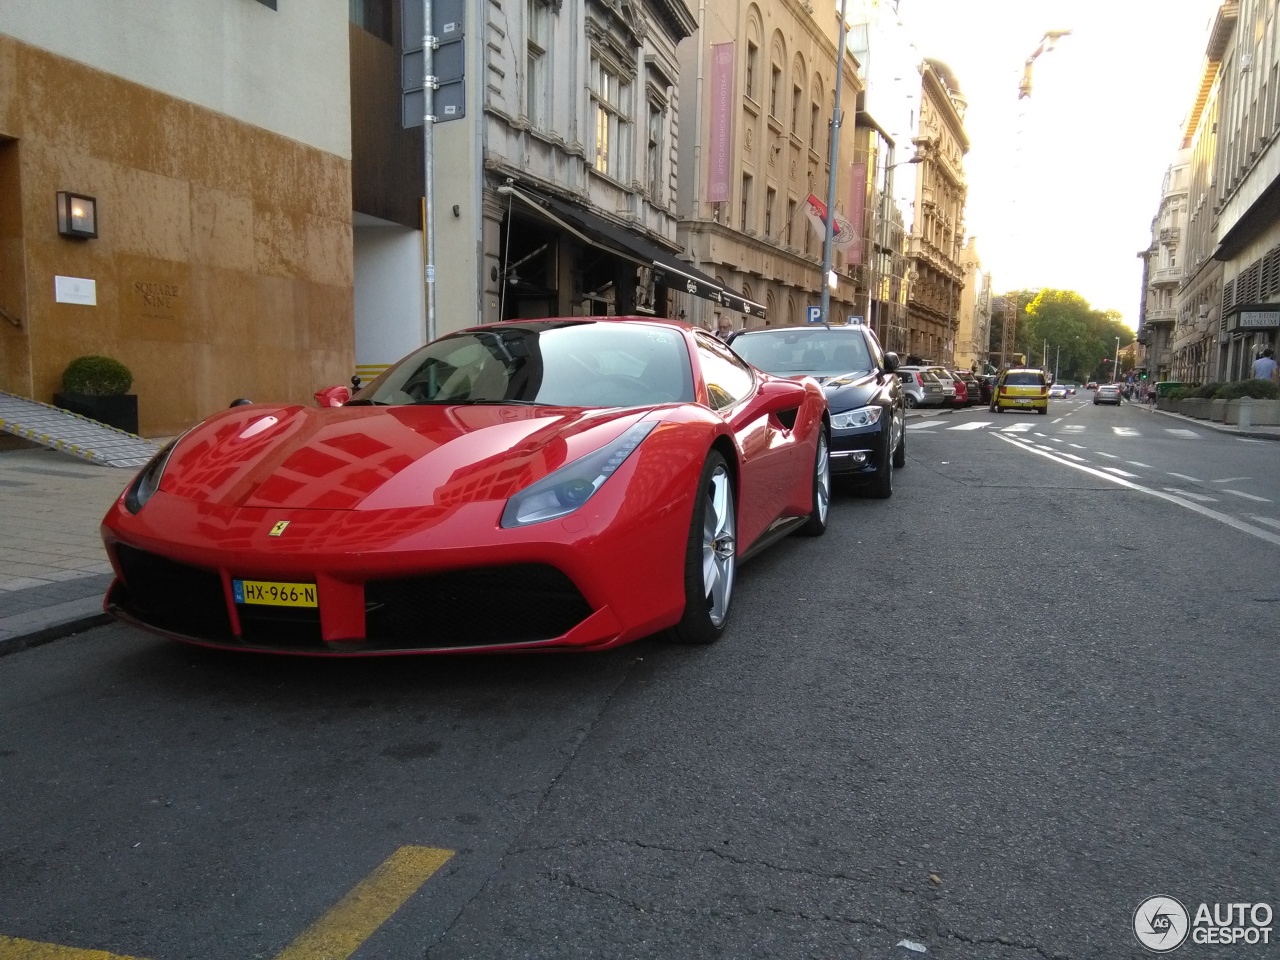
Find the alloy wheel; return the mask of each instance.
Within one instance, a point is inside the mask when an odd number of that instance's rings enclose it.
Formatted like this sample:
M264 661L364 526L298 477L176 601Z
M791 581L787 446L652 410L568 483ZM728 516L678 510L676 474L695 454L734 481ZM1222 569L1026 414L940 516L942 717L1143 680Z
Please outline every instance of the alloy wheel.
M705 504L703 526L703 580L709 618L714 626L719 627L726 619L734 583L736 564L736 526L732 487L726 468L717 466L704 490Z

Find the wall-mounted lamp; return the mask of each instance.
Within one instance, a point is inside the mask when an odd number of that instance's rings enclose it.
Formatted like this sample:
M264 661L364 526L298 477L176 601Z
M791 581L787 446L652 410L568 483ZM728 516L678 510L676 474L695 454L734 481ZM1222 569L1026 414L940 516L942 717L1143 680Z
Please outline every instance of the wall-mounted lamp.
M60 235L78 238L94 238L98 237L96 213L96 199L90 196L61 191L56 193L57 201L58 231Z

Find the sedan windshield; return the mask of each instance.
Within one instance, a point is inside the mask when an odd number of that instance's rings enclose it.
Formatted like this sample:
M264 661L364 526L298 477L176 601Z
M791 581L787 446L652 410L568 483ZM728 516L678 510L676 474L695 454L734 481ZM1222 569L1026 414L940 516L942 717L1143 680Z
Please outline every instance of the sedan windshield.
M388 405L429 404L538 404L579 407L635 406L693 400L694 394L688 349L679 330L641 323L559 321L552 323L529 322L461 332L431 342L399 362L354 397L350 403Z
M872 369L872 362L862 334L856 331L824 330L781 330L756 333L738 337L732 343L733 350L754 366L769 373L784 376L804 375L831 376Z

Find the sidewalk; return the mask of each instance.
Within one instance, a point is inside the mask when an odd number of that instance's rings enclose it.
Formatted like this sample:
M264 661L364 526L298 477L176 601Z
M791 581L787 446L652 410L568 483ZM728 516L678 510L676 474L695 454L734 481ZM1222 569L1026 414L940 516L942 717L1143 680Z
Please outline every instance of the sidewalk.
M0 657L107 621L102 609L103 596L113 577L99 533L99 525L111 504L135 474L134 470L94 464L40 447L13 449L0 448Z
M1137 404L1141 409L1150 413L1179 420L1218 432L1242 438L1255 439L1280 440L1280 426L1257 425L1241 430L1238 426L1225 424L1220 422L1194 418L1168 411L1158 410L1149 404Z

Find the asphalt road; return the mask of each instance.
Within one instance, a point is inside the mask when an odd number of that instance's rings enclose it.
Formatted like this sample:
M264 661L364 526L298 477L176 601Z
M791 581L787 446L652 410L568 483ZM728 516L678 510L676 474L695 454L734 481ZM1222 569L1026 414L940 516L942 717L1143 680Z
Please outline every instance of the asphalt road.
M1198 439L1164 432L1185 425L1135 408L1098 408L1056 400L1048 417L970 411L933 418L908 432L909 461L889 502L838 495L827 537L788 540L742 569L731 630L712 648L684 649L649 640L606 655L312 662L204 653L113 625L0 661L0 957L16 943L78 947L143 958L358 957L1107 958L1143 956L1131 929L1135 907L1155 893L1188 903L1279 901L1280 794L1277 790L1280 580L1280 529L1250 517L1280 521L1280 444L1250 443L1197 429ZM351 949L284 951L401 847L454 850L447 862ZM1265 956L1278 948L1187 946L1178 956Z

